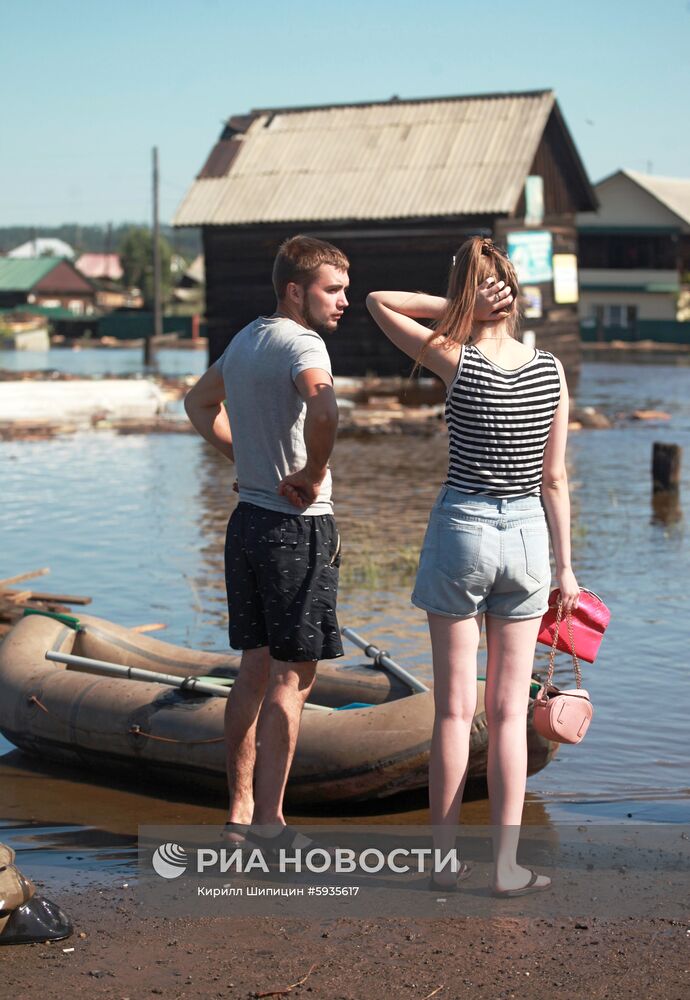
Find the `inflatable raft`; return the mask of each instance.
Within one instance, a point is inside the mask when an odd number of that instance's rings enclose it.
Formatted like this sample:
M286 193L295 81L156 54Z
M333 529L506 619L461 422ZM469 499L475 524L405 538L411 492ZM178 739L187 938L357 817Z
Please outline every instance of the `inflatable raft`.
M90 767L102 775L107 769L123 776L133 773L150 786L156 782L189 783L225 793L223 720L226 698L205 692L231 682L239 668L239 657L187 649L157 640L96 617L80 615L76 628L50 617L31 613L12 628L0 646L0 732L20 749L43 759ZM289 804L360 801L425 787L434 710L432 692L413 693L403 681L373 666L333 661L320 665L310 701L316 708L305 710L287 792ZM46 660L46 652L122 665L137 670L186 680L182 689L157 682L99 675L96 667ZM485 778L488 740L484 704L484 682L479 680L477 710L472 727L468 780ZM531 707L528 722L529 774L544 768L557 746L544 740L531 727Z

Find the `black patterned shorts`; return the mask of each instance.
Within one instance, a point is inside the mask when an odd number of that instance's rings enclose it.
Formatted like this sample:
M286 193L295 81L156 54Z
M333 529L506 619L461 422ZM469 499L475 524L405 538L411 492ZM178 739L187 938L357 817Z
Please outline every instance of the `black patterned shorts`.
M225 570L229 617L229 641L234 649L245 650L268 646L272 657L283 662L314 661L339 657L343 652L336 612L340 542L334 518L330 515L292 515L273 511L241 501L229 519L225 549Z

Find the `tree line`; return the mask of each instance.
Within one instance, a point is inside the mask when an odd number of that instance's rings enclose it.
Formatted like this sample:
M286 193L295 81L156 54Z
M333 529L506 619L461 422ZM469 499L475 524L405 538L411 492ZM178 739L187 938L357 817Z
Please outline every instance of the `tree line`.
M139 223L123 223L116 225L82 225L71 223L55 227L33 226L12 226L0 227L0 254L6 253L18 245L38 237L51 237L61 239L73 247L77 255L84 252L119 252L124 241L131 229L148 229ZM169 226L161 225L161 234L170 245L172 253L180 254L191 262L201 251L201 238L199 229L174 229Z

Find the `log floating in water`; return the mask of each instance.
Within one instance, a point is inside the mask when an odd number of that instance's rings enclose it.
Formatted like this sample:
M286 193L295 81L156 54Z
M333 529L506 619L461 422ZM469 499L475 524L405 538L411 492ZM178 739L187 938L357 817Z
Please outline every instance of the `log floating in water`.
M43 576L50 572L49 567L22 573L0 580L0 638L7 633L13 624L18 621L26 610L69 614L72 610L71 604L84 605L90 604L92 599L88 596L63 594L14 589L8 585L20 583L33 578Z
M0 589L6 589L7 586L13 584L26 581L26 580L49 574L51 570L48 568L42 568L34 571L30 571L0 580Z
M30 592L30 600L37 601L59 601L68 604L88 605L92 602L92 598L87 596L83 596L63 594L55 594L39 592Z

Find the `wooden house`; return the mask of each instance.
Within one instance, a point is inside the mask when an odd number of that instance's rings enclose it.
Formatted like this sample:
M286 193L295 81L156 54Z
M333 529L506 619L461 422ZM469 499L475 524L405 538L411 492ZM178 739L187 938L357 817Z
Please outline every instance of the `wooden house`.
M343 249L351 261L351 305L328 345L335 372L342 375L396 375L409 373L410 364L377 330L365 310L365 293L376 288L417 289L443 295L453 253L466 236L476 233L489 235L500 245L510 244L529 296L528 317L522 327L535 331L537 345L557 352L573 376L579 367L580 349L577 306L575 214L597 208L595 196L552 91L545 91L314 107L261 109L230 119L176 213L173 225L201 227L206 267L206 309L210 362L217 358L233 335L256 316L272 312L271 265L280 241L301 231L329 240Z
M687 284L690 271L690 179L661 177L629 170L619 170L597 183L595 190L600 206L598 213L581 213L577 219L580 251L581 287L580 310L584 334L590 339L650 339L686 343L690 342L690 290Z
M6 308L28 306L68 310L74 316L86 316L94 313L96 309L96 290L92 282L79 272L70 260L50 257L30 258L7 258L0 258L0 307Z

